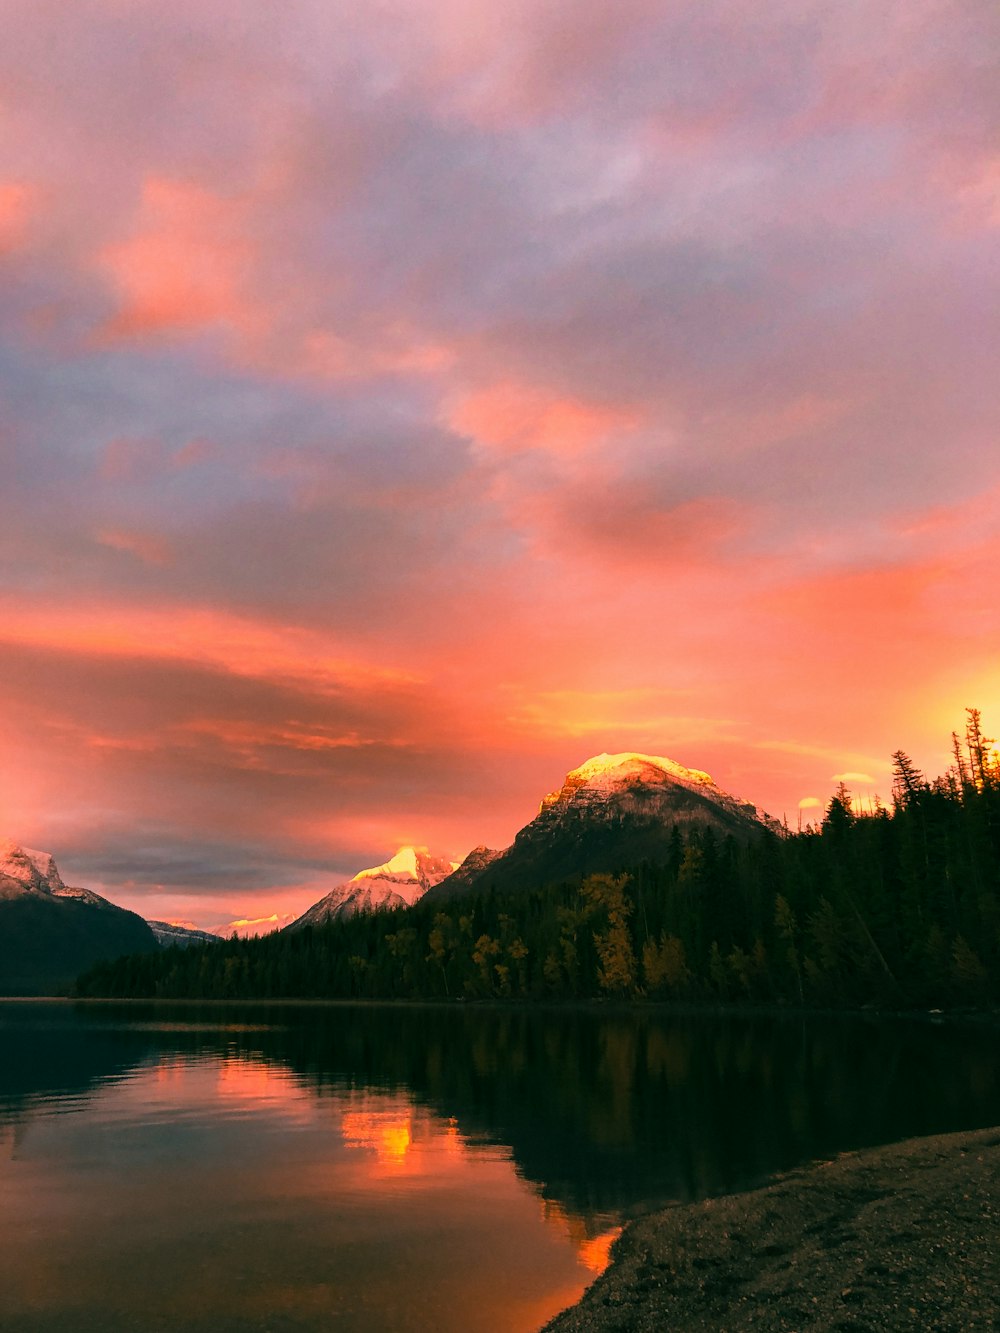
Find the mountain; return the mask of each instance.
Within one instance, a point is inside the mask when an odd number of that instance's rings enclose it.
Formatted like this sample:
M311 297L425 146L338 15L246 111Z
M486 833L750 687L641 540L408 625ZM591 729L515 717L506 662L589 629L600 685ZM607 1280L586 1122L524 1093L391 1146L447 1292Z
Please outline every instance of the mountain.
M30 995L64 993L78 974L96 962L130 953L151 952L158 948L155 936L140 916L116 906L90 890L65 885L50 853L24 848L9 840L0 841L0 995Z
M470 890L528 888L603 872L616 873L645 861L664 861L669 853L673 829L712 828L721 836L731 835L744 841L767 829L780 833L781 825L756 807L721 790L707 773L687 768L670 759L633 752L597 755L567 774L561 787L543 798L538 815L518 833L509 849L485 857L481 865L466 871L466 862L428 894L428 901L442 900Z
M450 875L434 888L431 900L438 897L451 896L471 886L483 873L491 865L505 853L481 845L473 849ZM446 893L442 893L441 888L446 885Z
M158 943L165 948L173 946L185 947L219 941L221 937L211 932L183 926L168 922L147 919L147 923Z
M361 871L350 880L338 885L284 929L294 930L359 913L413 905L429 890L457 870L456 863L429 854L426 848L404 846L385 864Z
M58 872L51 854L24 849L10 840L2 840L0 844L0 899L11 899L30 892L46 894L61 894L66 888Z

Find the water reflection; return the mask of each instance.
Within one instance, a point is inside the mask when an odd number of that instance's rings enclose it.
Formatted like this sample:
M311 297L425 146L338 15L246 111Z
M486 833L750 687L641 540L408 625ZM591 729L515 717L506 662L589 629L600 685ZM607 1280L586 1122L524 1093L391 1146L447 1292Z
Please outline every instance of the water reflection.
M740 1188L809 1158L918 1133L996 1123L1000 1118L1000 1059L990 1032L875 1023L673 1019L641 1014L367 1006L214 1008L2 1004L0 1019L0 1330L22 1333L55 1329L319 1329L335 1321L346 1329L529 1330L574 1298L606 1262L611 1240L627 1216L668 1200Z

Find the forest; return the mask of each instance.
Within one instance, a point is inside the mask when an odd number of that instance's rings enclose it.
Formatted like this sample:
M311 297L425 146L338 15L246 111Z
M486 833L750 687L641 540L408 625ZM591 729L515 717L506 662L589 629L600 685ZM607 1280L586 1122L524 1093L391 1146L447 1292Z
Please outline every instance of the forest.
M964 735L953 735L953 764L942 777L926 779L903 750L894 754L892 803L860 810L843 784L831 799L819 825L783 835L766 831L746 845L707 830L674 831L665 863L624 866L618 875L592 875L574 883L526 884L516 892L469 894L444 902L355 916L318 927L130 957L97 965L78 979L76 994L86 997L484 999L554 1000L606 998L843 1008L985 1008L1000 1000L1000 758L982 729L979 711L969 709Z

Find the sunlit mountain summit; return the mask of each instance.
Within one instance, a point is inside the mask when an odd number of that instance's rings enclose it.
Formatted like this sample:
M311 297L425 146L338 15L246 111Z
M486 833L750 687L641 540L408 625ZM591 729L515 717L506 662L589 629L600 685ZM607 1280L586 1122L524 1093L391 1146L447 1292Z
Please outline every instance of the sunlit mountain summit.
M56 993L67 988L78 973L98 960L124 954L154 951L159 947L148 925L137 915L119 907L89 889L65 885L51 854L26 848L9 839L0 839L0 994Z
M542 798L538 815L516 835L513 844L500 854L491 854L470 874L464 865L430 892L430 899L445 899L461 892L539 886L595 873L616 873L646 861L661 862L668 856L672 838L693 828L711 828L719 835L745 841L766 829L780 833L781 825L756 806L722 790L705 771L690 769L668 758L636 752L595 755L567 774L561 786Z
M413 905L429 890L455 871L458 863L431 854L427 847L402 846L385 864L359 871L352 879L339 884L284 929L293 930L360 913Z
M735 833L745 821L777 825L763 810L720 789L708 773L686 767L668 758L635 752L601 753L568 773L561 788L545 796L540 804L540 815L551 809L565 809L572 805L598 807L602 804L617 808L649 806L662 809L665 801L678 813L685 812L687 822L711 822L712 808L736 821L732 829ZM685 791L691 799L681 796Z
M2 839L0 843L0 896L10 898L27 893L44 893L50 895L64 887L51 855L24 848L9 839Z
M74 900L119 913L125 911L91 890L77 886L65 885L52 854L22 847L10 839L1 839L0 844L0 899L11 900L23 897Z

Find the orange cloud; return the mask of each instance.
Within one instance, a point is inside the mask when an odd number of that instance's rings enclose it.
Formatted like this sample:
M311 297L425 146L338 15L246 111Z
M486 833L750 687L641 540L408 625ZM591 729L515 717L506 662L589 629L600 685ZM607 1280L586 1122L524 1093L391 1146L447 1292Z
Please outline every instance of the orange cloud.
M676 711L677 694L649 687L637 687L629 690L603 691L543 691L526 698L509 715L508 722L518 730L552 737L559 736L572 737L603 736L624 738L670 736L675 745L713 736L718 739L732 738L735 725L732 720L711 718Z
M472 438L476 442L508 453L535 449L560 454L573 454L609 437L634 430L641 420L637 413L578 398L558 395L544 389L511 381L505 381L466 394L455 402L448 411L448 423L458 434Z
M268 747L280 747L315 751L357 748L368 742L356 732L342 733L328 733L292 724L279 726L205 718L184 723L185 731L214 738L234 747L249 750Z
M1 182L0 187L0 256L18 247L24 239L33 204L33 192L27 185L14 182Z
M189 333L208 328L224 329L235 336L226 353L241 367L302 379L349 381L396 375L434 376L454 364L455 351L441 338L423 331L409 318L391 310L379 318L346 314L341 329L331 308L324 323L316 325L312 289L273 280L283 267L280 251L251 237L252 228L267 212L268 201L240 194L221 195L195 183L152 173L145 178L133 234L106 246L98 255L98 265L111 279L119 298L118 310L102 329L103 337L113 340L163 333ZM334 280L327 272L323 284L328 298Z
M860 656L869 660L890 648L901 631L919 639L933 619L930 596L948 571L944 566L922 562L824 573L800 580L769 595L763 600L796 621L802 631L806 627L829 641L821 650L814 639L817 666L830 661L829 654Z
M12 602L0 605L0 641L100 656L196 662L250 677L290 677L311 682L315 686L408 686L419 682L420 677L405 669L348 658L331 635L295 626L255 621L220 611L165 606L158 608L116 607L112 612L96 607L38 607Z
M224 324L245 334L259 331L262 317L248 297L249 275L256 252L244 233L242 204L185 181L150 174L144 183L136 228L131 237L105 248L98 259L116 286L120 299L119 310L105 328L106 336L116 338Z

